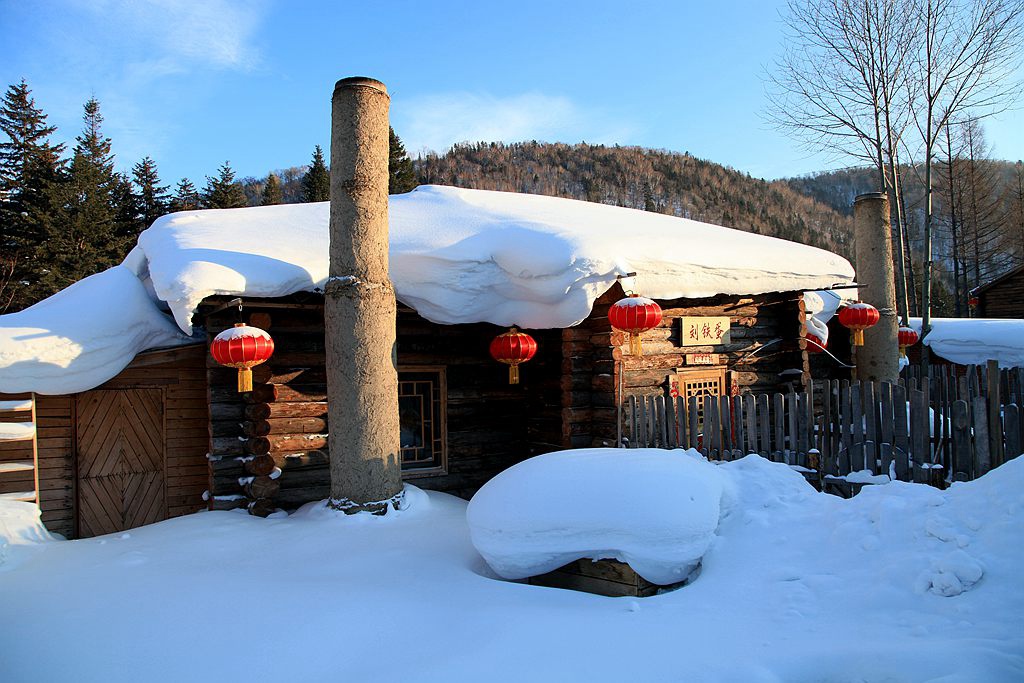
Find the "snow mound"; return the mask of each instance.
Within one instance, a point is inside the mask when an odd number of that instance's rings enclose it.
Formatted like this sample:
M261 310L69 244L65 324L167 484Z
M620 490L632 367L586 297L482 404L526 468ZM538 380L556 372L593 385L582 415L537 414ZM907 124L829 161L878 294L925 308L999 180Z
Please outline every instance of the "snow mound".
M84 279L23 311L3 316L0 325L0 391L7 393L35 392L45 394L75 393L96 387L119 373L139 352L147 349L186 343L191 341L177 329L171 319L157 309L141 281L127 267L117 266Z
M544 454L522 462L492 478L472 499L466 512L473 544L493 570L506 579L517 579L542 574L581 558L601 559L612 558L628 563L636 572L652 583L664 585L684 580L695 569L712 542L720 517L725 484L720 469L691 452L650 449L581 449Z
M58 539L43 527L39 507L33 503L0 499L0 570L12 569L26 548Z
M851 280L854 271L847 260L824 250L779 239L670 216L600 204L543 196L423 185L412 192L389 198L391 276L398 298L430 321L445 324L480 322L536 328L568 327L588 317L594 301L615 283L617 275L638 272L640 294L659 299L813 289ZM329 203L182 212L162 217L140 235L139 246L148 261L148 271L156 297L168 303L182 329L190 333L194 309L206 297L214 294L271 297L322 288L328 276Z
M932 318L931 323L932 328L923 342L941 357L954 363L966 365L973 364L982 365L991 359L997 360L1001 367L1024 367L1024 320L1018 319L946 318ZM921 318L911 318L909 325L920 334L922 326Z

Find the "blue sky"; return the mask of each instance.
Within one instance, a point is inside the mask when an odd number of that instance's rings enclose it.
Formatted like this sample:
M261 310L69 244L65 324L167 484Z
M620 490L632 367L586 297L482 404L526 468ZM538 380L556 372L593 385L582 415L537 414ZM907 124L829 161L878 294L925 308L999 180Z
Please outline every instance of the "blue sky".
M235 0L0 0L0 78L4 86L24 78L65 141L80 132L82 103L92 95L99 99L120 168L126 168L147 153L155 159L165 183L187 175L199 185L227 159L241 176L261 176L272 169L308 163L314 144L328 145L331 90L337 78L363 74L386 82L392 97L391 122L411 153L426 149L441 151L461 140L525 140L619 143L683 151L768 179L844 165L834 159L812 155L763 122L765 72L781 48L780 3L774 1L548 2L387 2ZM986 123L987 136L998 158L1024 159L1024 114L1018 109Z

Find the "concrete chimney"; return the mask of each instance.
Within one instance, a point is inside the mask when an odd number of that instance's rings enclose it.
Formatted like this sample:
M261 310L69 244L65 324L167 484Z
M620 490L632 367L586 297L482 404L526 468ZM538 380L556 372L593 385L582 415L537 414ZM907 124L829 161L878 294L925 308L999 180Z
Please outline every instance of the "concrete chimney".
M874 306L880 313L879 323L864 332L864 345L856 348L856 378L863 382L895 382L898 378L898 320L895 308L895 289L892 254L889 202L886 193L875 192L856 196L854 203L854 228L857 282L866 285L860 292L861 300Z
M389 276L388 168L389 146L389 98L385 84L370 78L357 77L338 80L333 93L330 180L330 278L325 288L326 361L330 439L331 506L349 512L367 511L383 514L402 491L396 353L396 300Z

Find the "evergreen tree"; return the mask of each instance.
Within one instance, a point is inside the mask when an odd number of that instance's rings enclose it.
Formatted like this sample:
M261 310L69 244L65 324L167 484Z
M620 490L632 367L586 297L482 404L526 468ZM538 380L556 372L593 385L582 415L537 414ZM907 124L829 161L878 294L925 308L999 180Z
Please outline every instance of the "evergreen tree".
M0 143L0 313L21 309L42 297L34 291L42 272L40 264L39 251L52 227L55 211L52 203L54 186L61 182L64 163L60 158L65 146L48 141L57 128L46 124L46 115L36 106L26 81L8 87L0 106L0 128L8 140Z
M168 212L170 199L166 186L161 186L155 162L147 155L133 167L133 178L137 191L135 195L139 221L142 229L148 227L158 218Z
M389 127L389 194L399 194L408 192L419 185L413 166L400 139L395 133L393 129Z
M60 185L56 196L61 202L59 219L49 234L43 250L43 261L49 269L40 281L42 294L48 296L87 276L117 264L128 250L128 239L133 226L125 221L125 202L130 193L127 181L114 171L114 156L111 151L111 140L102 135L101 126L103 120L97 99L91 98L84 106L84 126L82 134L77 137L67 183Z
M274 205L283 203L283 194L281 184L277 175L271 172L268 177L262 193L261 205Z
M182 178L176 186L175 193L170 202L170 210L175 212L182 211L196 210L202 208L202 199L195 185L187 178Z
M314 151L311 166L302 181L304 202L313 202L330 201L330 178L328 169L325 163L321 147L317 145Z
M220 168L216 178L207 177L207 183L203 192L204 208L238 208L247 206L248 202L241 184L235 180L235 174L227 160Z

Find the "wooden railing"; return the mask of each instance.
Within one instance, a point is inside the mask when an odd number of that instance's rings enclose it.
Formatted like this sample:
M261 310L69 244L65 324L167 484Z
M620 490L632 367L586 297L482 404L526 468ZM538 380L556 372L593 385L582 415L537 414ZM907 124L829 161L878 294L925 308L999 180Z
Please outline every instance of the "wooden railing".
M710 459L733 460L752 452L802 469L821 480L870 481L873 474L943 486L949 482L973 479L1021 453L1024 443L1022 408L1024 404L1024 369L1002 370L991 363L986 367L966 366L960 374L942 371L924 379L911 376L896 383L862 383L846 381L815 381L806 393L668 398L662 395L629 396L624 407L625 434L622 445L628 447L694 448Z

